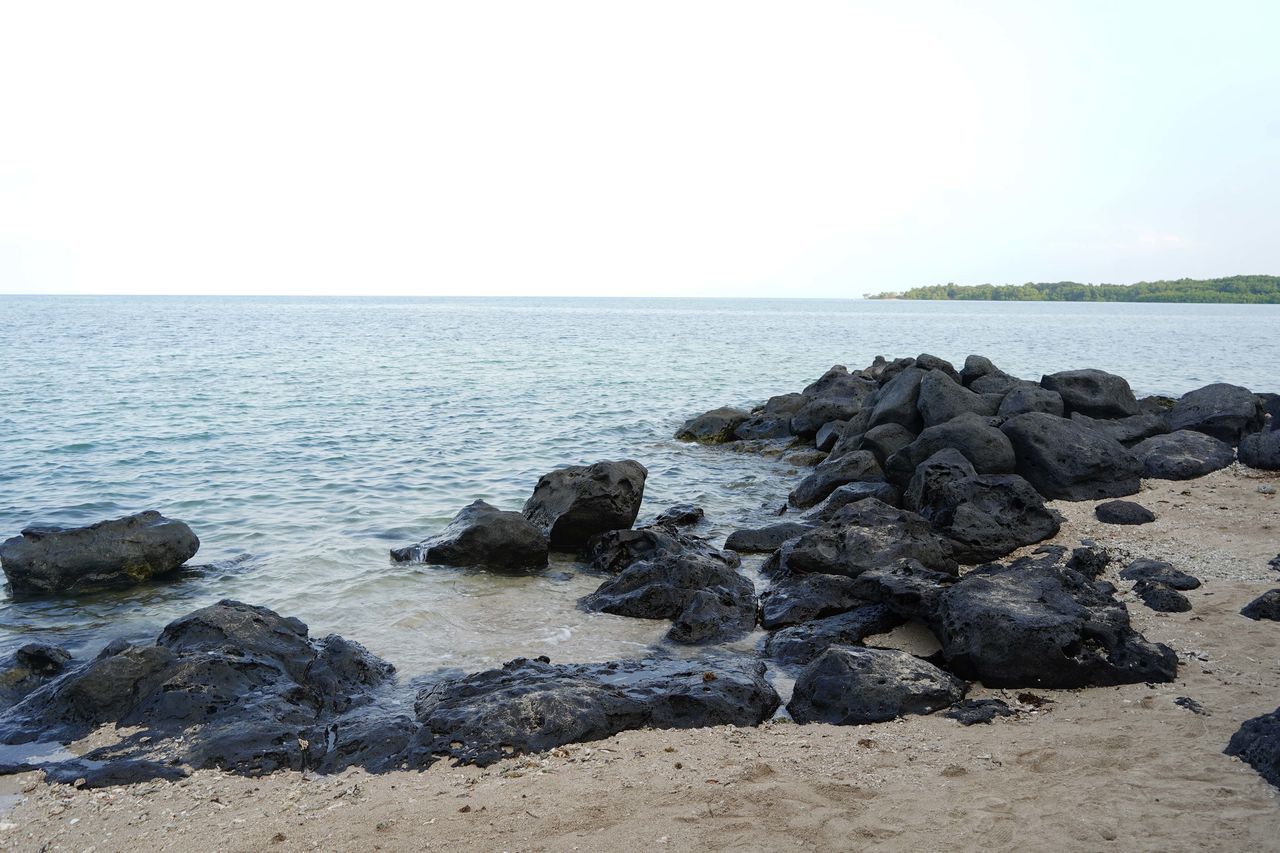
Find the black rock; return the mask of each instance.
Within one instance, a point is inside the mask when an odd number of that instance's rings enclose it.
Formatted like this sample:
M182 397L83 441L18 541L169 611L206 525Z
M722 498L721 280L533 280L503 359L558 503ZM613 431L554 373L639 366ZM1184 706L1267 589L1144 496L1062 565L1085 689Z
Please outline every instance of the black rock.
M1190 697L1183 696L1175 698L1174 703L1198 715L1207 716L1211 714L1196 700Z
M1096 418L1118 418L1139 414L1139 406L1127 381L1121 377L1097 369L1085 369L1059 372L1041 377L1041 387L1060 393L1067 414L1078 412Z
M589 564L593 570L615 574L619 573L634 563L659 557L688 554L717 561L732 568L740 564L740 559L734 554L716 549L704 540L671 528L650 527L636 530L616 530L592 536L580 556L581 560Z
M675 439L711 444L725 443L736 440L735 430L750 417L749 413L741 409L730 407L720 407L687 420L676 432Z
M1040 494L1024 479L1017 475L971 475L945 480L923 490L918 513L933 524L934 528L955 542L954 557L964 562L974 563L1001 558L1019 548L1053 537L1059 530L1059 517L1047 508Z
M1060 417L1064 415L1064 405L1061 395L1054 391L1032 385L1021 387L1015 387L1005 395L996 413L1003 417L1009 417L1030 412L1041 412Z
M917 404L925 428L940 424L962 414L975 414L983 416L995 415L999 404L968 389L942 371L931 370L920 380Z
M392 559L399 562L414 562L453 566L482 566L499 570L519 572L546 567L548 560L547 536L520 513L501 511L479 499L457 513L450 523L438 534L415 545L391 550Z
M929 714L947 707L963 698L968 688L964 682L924 661L898 650L843 647L830 648L806 667L797 679L792 699L786 708L798 723L822 722L840 725L855 725L887 721L910 714Z
M867 569L855 578L853 592L866 600L885 604L894 612L906 619L914 619L926 622L932 619L937 609L938 600L944 591L957 581L955 576L929 570L917 561L908 559L886 566Z
M1241 610L1241 614L1253 620L1261 620L1280 621L1280 589L1274 589L1266 592L1248 604Z
M1264 410L1256 395L1242 387L1224 383L1214 383L1183 395L1168 414L1172 430L1192 430L1204 433L1231 445L1237 444L1243 435L1260 430L1263 424Z
M29 643L22 646L0 664L0 709L7 708L63 672L71 659L70 653L59 647L43 643Z
M1280 708L1275 711L1246 721L1232 737L1223 753L1237 757L1254 768L1263 778L1276 787L1280 787Z
M1099 521L1109 524L1122 525L1140 525L1155 522L1156 516L1150 510L1135 502L1122 500L1113 500L1098 504L1095 508L1095 515Z
M1184 595L1161 582L1147 579L1136 581L1134 591L1148 608L1160 612L1185 612L1191 610L1191 604Z
M824 452L830 452L839 440L849 420L833 420L823 425L817 432L815 438L815 448Z
M857 414L862 406L862 396L824 396L813 399L791 417L790 430L792 434L805 438L815 437L822 427L834 421L847 421Z
M1088 578L1095 580L1100 577L1110 562L1110 556L1106 550L1095 545L1086 545L1072 550L1066 564L1068 568L1080 573ZM1115 593L1113 589L1109 594Z
M820 502L842 485L854 482L883 480L883 473L874 456L866 451L856 451L834 459L829 459L817 465L813 473L804 479L789 495L789 504L799 508L808 508Z
M1280 469L1280 431L1273 429L1244 436L1239 443L1238 454L1241 463L1253 469L1276 471Z
M867 426L872 427L887 423L897 423L914 432L919 432L922 427L922 420L917 407L920 384L927 372L911 366L901 372L881 388L874 408Z
M898 423L887 423L872 428L863 433L858 444L858 449L871 452L882 466L892 455L913 442L917 438L915 433Z
M1176 678L1177 658L1170 648L1149 642L1131 628L1125 606L1079 573L1059 564L1060 555L1049 554L1038 558L1022 558L1007 565L993 564L975 569L940 594L932 624L949 667L962 675L979 679L988 686L1066 688L1151 681L1164 682Z
M863 371L865 375L877 382L882 386L886 385L903 372L915 366L915 359L910 357L900 358L888 362L883 355L877 355L870 366Z
M1001 373L991 360L981 355L971 354L965 360L961 373L961 382L968 387L974 380L987 375Z
M901 500L901 494L898 488L886 482L869 481L852 483L841 486L834 491L821 503L805 513L805 518L820 521L827 521L840 509L846 505L870 498L876 499L891 506L897 506Z
M772 415L762 414L752 416L740 422L734 427L732 435L734 439L748 441L766 440L788 438L791 434L791 415ZM721 442L703 442L707 443L723 443ZM732 439L725 439L726 442Z
M97 589L135 585L172 572L193 556L199 548L199 539L185 523L167 518L154 511L147 511L118 519L99 522L85 527L67 528L53 526L31 527L0 544L0 563L14 593L21 594L77 593Z
M922 353L914 359L914 366L926 371L939 371L958 384L962 381L960 375L949 361L927 353Z
M942 715L958 721L963 725L968 726L976 724L990 724L996 716L1005 717L1014 716L1015 712L1002 699L966 699L957 703Z
M584 609L637 618L673 620L673 625L666 637L674 642L685 644L703 644L723 642L743 637L754 628L757 615L757 603L753 585L747 578L720 562L692 555L665 556L634 563L617 576L606 581L593 593L583 598L580 602Z
M867 569L892 565L903 559L915 559L929 569L954 574L957 570L951 541L935 532L927 521L915 513L897 509L871 498L848 505L839 510L823 525L786 544L779 552L780 568L788 571L844 575L855 577Z
M767 638L764 655L780 665L793 667L807 664L832 646L845 646L860 645L866 637L891 630L903 622L902 618L882 604L864 604L852 610L776 630Z
M997 372L977 378L970 383L969 388L976 393L983 394L991 394L1005 396L1019 388L1038 387L1036 383L1020 379L1001 372Z
M523 508L523 515L547 534L551 550L576 551L582 548L591 536L610 530L631 528L637 516L643 495L647 471L644 466L633 460L599 462L588 466L569 466L543 475Z
M760 413L767 415L784 416L788 418L803 407L810 399L801 393L789 393L770 397L761 408Z
M760 623L764 628L772 630L818 619L855 609L869 603L855 592L855 580L846 576L819 574L797 574L777 576L759 597L760 611Z
M876 383L857 373L852 373L843 365L837 364L828 369L820 378L804 388L802 394L807 402L822 397L860 397L874 389ZM803 404L795 410L803 408Z
M1167 434L1151 437L1133 446L1132 452L1142 465L1142 477L1150 479L1182 480L1196 478L1228 466L1234 459L1235 454L1231 446L1206 434L1188 430L1181 430Z
M1142 413L1128 417L1115 419L1094 419L1078 412L1071 415L1072 420L1090 428L1105 434L1126 446L1131 446L1147 438L1170 432L1167 415L1162 414Z
M1001 428L1010 441L1016 458L1017 473L1027 480L1048 499L1092 500L1125 496L1136 493L1140 486L1141 465L1133 454L1113 439L1072 421L1042 413L1029 413L1010 418Z
M1147 580L1157 582L1176 590L1191 590L1199 588L1202 584L1199 579L1176 568L1167 562L1144 558L1140 558L1131 562L1119 575L1121 579L1135 581Z
M693 662L674 660L617 661L601 664L552 665L544 657L537 660L518 659L492 670L433 685L420 693L415 706L419 727L403 761L410 766L425 766L440 757L452 758L456 763L486 766L512 754L544 751L568 743L600 740L625 730L644 728L693 728L720 725L754 726L769 718L780 703L777 694L765 679L765 665L754 661Z
M759 553L776 551L784 542L795 538L812 529L815 525L811 522L780 522L775 524L753 529L741 529L731 532L724 543L726 549L742 553Z
M957 449L973 466L978 474L998 474L1013 473L1015 469L1015 453L1008 437L992 424L990 419L973 414L965 414L924 430L911 444L890 456L885 466L886 480L905 487L910 481L917 466L939 451L948 448Z
M705 515L703 508L692 504L675 504L662 512L655 518L654 524L661 526L687 527L695 525L704 519Z

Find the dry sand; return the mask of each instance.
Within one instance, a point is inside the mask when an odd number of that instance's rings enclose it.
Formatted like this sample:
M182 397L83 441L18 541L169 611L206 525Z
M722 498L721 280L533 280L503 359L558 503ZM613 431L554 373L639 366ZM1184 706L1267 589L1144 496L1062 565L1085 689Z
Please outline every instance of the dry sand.
M1141 632L1176 649L1183 663L1177 683L1070 691L987 691L976 685L971 696L1001 696L1022 710L1018 717L966 728L941 716L913 717L879 725L847 727L772 722L758 728L628 732L607 740L504 761L485 770L437 765L428 771L371 776L355 770L332 778L283 773L253 780L204 770L179 783L151 783L99 791L45 785L37 772L5 780L22 800L0 819L0 845L16 850L74 850L635 850L667 849L1016 850L1280 850L1280 800L1275 789L1222 749L1242 721L1280 705L1280 624L1240 617L1239 608L1280 581L1268 563L1280 550L1280 476L1234 468L1188 483L1151 482L1137 498L1160 516L1155 523L1133 529L1094 521L1091 503L1054 505L1068 519L1058 540L1066 545L1091 537L1122 557L1165 558L1205 581L1190 597L1191 613L1160 615L1144 607L1111 572ZM1181 695L1198 700L1208 714L1198 715L1173 703Z

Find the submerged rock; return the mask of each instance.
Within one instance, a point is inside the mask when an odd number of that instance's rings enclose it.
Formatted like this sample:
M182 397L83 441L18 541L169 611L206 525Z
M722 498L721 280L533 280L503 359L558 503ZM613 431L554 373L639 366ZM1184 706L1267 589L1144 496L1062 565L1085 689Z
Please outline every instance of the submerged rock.
M392 559L399 562L415 562L454 566L482 566L505 571L524 571L546 567L548 560L548 545L546 536L520 513L500 510L478 499L457 513L451 522L438 534L416 545L391 550Z
M1223 753L1237 757L1254 768L1264 779L1280 789L1280 707L1276 711L1247 720L1231 738Z
M31 527L0 545L0 563L13 591L20 594L41 594L86 591L139 584L174 571L194 555L199 547L199 540L186 523L166 518L153 510L77 528L49 526Z
M638 514L643 495L647 471L644 466L633 460L599 462L588 466L570 466L542 475L523 509L523 515L547 535L551 550L576 551L582 548L591 536L610 530L631 528Z
M1113 500L1099 504L1095 508L1095 515L1099 521L1109 524L1122 525L1140 525L1155 522L1156 516L1149 509L1135 502L1120 500Z
M9 707L36 689L62 673L71 659L70 653L59 647L43 643L29 643L22 646L0 664L0 709Z
M929 714L947 707L962 698L968 689L964 682L928 663L899 650L843 647L833 647L809 664L797 679L792 699L786 708L798 723L822 722L840 725L855 725L887 721L910 714Z
M1050 499L1087 500L1120 497L1136 493L1140 486L1141 465L1135 456L1120 443L1109 437L1073 421L1042 413L1029 413L1010 418L1001 428L1011 442L1016 458L1016 472L1030 482L1040 494Z
M1133 447L1132 452L1142 465L1142 476L1151 479L1182 480L1197 478L1230 465L1235 455L1231 446L1204 433L1187 430L1180 430L1169 434L1154 436L1144 440Z

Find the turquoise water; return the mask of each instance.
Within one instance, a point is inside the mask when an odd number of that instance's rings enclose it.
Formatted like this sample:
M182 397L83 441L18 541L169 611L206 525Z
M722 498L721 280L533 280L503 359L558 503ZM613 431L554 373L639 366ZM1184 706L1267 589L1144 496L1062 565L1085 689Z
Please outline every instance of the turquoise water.
M1011 373L1028 376L1087 365L1125 374L1138 393L1177 394L1212 381L1232 381L1260 390L1278 390L1280 306L948 303L791 300L0 297L0 537L33 523L81 524L153 507L190 523L203 541L195 562L213 565L173 583L70 599L0 601L0 651L39 636L87 654L114 637L151 637L166 620L227 596L261 604L304 619L315 633L341 632L412 673L447 665L474 669L521 655L549 654L554 660L595 660L637 653L664 633L663 625L577 611L573 602L599 583L563 558L541 577L509 579L472 571L391 565L386 550L428 536L474 498L518 510L540 474L562 464L632 456L650 468L643 517L677 501L694 501L706 507L711 535L766 517L799 476L778 461L676 443L670 436L683 417L725 403L747 403L803 387L835 362L861 368L876 355L914 355L924 350L960 362L970 351L986 354Z

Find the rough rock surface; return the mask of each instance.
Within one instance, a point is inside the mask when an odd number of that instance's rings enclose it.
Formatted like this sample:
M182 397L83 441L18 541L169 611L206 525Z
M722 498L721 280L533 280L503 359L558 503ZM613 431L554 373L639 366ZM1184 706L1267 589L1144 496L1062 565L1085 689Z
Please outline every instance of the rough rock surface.
M63 648L44 643L29 643L22 646L0 664L0 709L7 708L64 671L72 656Z
M799 508L808 508L822 501L840 486L854 482L883 480L883 473L874 456L868 451L857 451L823 462L789 494L789 503Z
M1014 716L1015 712L1002 699L966 699L957 703L942 715L956 720L962 725L989 724L998 716L1003 717Z
M751 416L737 424L733 429L732 438L717 442L706 441L702 443L724 443L731 440L753 441L788 438L791 434L791 415L777 415L759 414Z
M1135 502L1122 500L1113 500L1098 504L1095 508L1095 515L1099 521L1109 524L1122 525L1140 525L1153 522L1156 518L1155 514L1145 507Z
M926 372L918 368L910 367L903 370L881 387L867 427L873 427L888 423L897 423L914 432L919 432L922 426L922 420L917 407L920 384Z
M717 549L701 538L666 527L651 527L632 530L614 530L592 536L579 557L594 570L614 574L619 573L634 563L663 556L689 554L711 559L730 567L737 567L741 561L735 554Z
M1280 589L1274 589L1266 592L1246 605L1241 611L1242 615L1254 620L1261 620L1280 621Z
M1171 430L1192 430L1204 433L1231 445L1237 444L1243 435L1262 428L1264 413L1263 407L1256 395L1242 387L1225 383L1214 383L1187 393L1178 400L1169 413Z
M779 552L779 567L787 571L845 575L855 577L867 569L892 565L903 559L914 559L932 570L954 574L958 568L952 556L954 547L950 540L934 531L927 520L912 512L897 509L872 498L848 505L835 513L827 523L784 546Z
M948 421L962 414L995 415L999 404L964 387L941 370L932 369L921 379L918 392L917 407L926 428Z
M637 516L642 500L647 472L644 466L633 460L599 462L588 466L570 466L542 475L523 509L523 515L547 534L550 548L554 550L575 551L583 547L591 536L610 530L631 528Z
M1196 478L1230 465L1235 455L1231 446L1204 433L1188 430L1180 430L1169 434L1154 436L1138 443L1131 450L1142 466L1142 476L1151 479L1182 480Z
M928 622L936 612L940 597L957 579L953 576L926 569L919 561L907 559L890 565L865 570L855 579L854 592L867 600L882 603L904 618Z
M863 433L859 442L857 449L871 452L882 466L894 453L907 446L916 439L916 433L897 423L886 423L872 428Z
M680 440L693 441L710 444L730 442L736 439L735 430L750 417L749 412L733 407L720 407L687 420L677 431L675 437Z
M798 723L822 722L840 725L855 725L887 721L908 714L928 714L947 707L963 698L968 688L964 682L928 663L899 650L843 647L835 647L828 650L806 667L797 679L792 699L786 708Z
M848 611L869 603L855 592L855 580L846 576L819 574L797 574L775 577L768 588L759 596L760 623L764 628L772 630L810 621Z
M1107 435L1126 446L1131 446L1147 438L1171 432L1166 414L1142 413L1128 417L1115 419L1095 419L1077 412L1071 415L1071 420Z
M823 425L817 432L815 436L815 446L817 450L824 452L830 452L839 440L849 422L848 420L833 420Z
M805 513L805 518L823 521L828 520L840 509L852 503L873 498L891 506L898 506L901 501L901 492L897 487L886 482L866 481L847 484L837 488L821 503Z
M1017 473L1027 480L1044 496L1051 499L1086 500L1120 497L1136 493L1140 486L1141 465L1133 454L1113 439L1072 421L1042 413L1028 413L1009 419L1001 428L1012 444L1016 459Z
M499 510L483 501L478 500L457 513L451 522L438 534L416 545L391 550L392 559L401 562L417 562L453 566L482 566L505 571L524 571L546 567L548 560L547 536L520 513Z
M1224 752L1228 755L1237 757L1254 768L1261 776L1274 786L1280 788L1280 707L1276 711L1247 720L1231 738Z
M702 521L705 516L705 511L699 506L685 503L672 505L660 513L655 519L653 524L659 526L685 527L694 525Z
M199 547L199 539L185 523L167 518L154 510L76 528L45 526L30 527L0 545L0 563L13 591L20 594L41 594L85 591L138 584L174 571L195 554Z
M1143 579L1136 582L1133 590L1147 607L1158 612L1186 612L1192 609L1188 599L1178 591L1165 584L1158 581L1147 579Z
M1201 587L1201 580L1176 568L1168 562L1144 558L1140 558L1133 561L1119 573L1121 579L1133 581L1149 580L1158 582L1177 590L1192 590Z
M1036 386L1016 387L1005 395L998 409L997 414L1004 417L1009 417L1030 412L1041 412L1060 417L1064 415L1064 405L1061 395L1056 392Z
M783 628L772 633L766 642L765 655L783 666L804 666L833 646L859 646L866 637L886 632L901 624L903 619L883 604L864 604L848 611Z
M1044 376L1041 381L1041 387L1057 392L1063 399L1066 414L1077 412L1096 418L1118 418L1139 414L1139 408L1130 386L1124 378L1096 369L1065 371Z
M972 414L964 414L939 425L926 429L909 445L891 456L885 466L886 478L897 485L906 486L919 465L939 451L949 448L957 451L973 465L977 473L988 474L1012 473L1015 469L1015 454L1009 439L986 418Z
M760 528L735 530L726 538L725 549L743 553L775 552L785 542L801 535L814 527L813 523L793 522L781 522Z
M1280 430L1273 429L1250 434L1241 439L1238 449L1238 455L1241 463L1251 468L1275 471L1280 469Z

